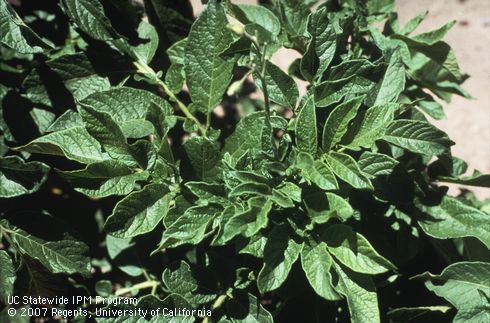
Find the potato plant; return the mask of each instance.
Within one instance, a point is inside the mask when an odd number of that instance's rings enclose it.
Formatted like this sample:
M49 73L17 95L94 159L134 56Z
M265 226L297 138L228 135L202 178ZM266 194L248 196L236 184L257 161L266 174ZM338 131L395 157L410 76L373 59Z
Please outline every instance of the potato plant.
M7 310L21 308L10 302L12 296L135 297L138 304L68 304L60 307L68 310L85 309L93 316L67 315L68 321L85 322L372 322L490 322L489 201L479 201L467 190L450 197L446 183L489 187L490 176L477 171L467 176L467 163L451 154L452 140L430 120L444 118L443 105L454 95L472 98L461 86L467 76L460 70L454 52L443 39L455 22L423 34L414 31L427 14L422 14L400 26L392 0L272 0L249 6L228 1L209 0L196 19L188 0L84 0L14 1L0 0L0 310L0 321L15 320ZM205 309L190 316L96 316L96 309L104 308ZM273 56L285 48L298 54L286 71L273 63Z

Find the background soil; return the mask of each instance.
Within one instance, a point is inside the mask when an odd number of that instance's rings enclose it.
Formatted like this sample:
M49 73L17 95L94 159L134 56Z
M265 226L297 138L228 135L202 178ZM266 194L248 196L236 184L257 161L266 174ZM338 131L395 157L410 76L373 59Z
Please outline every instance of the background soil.
M475 100L468 100L455 96L450 104L444 104L447 119L434 122L438 127L447 132L450 138L457 143L453 148L453 155L462 158L468 162L470 167L468 173L472 173L474 168L486 173L490 173L490 0L395 0L401 25L418 14L428 10L429 14L416 31L415 34L437 28L453 19L458 22L448 34L445 39L454 49L462 71L472 76L464 84L464 88L472 94ZM274 55L273 60L277 65L286 70L290 63L299 55L295 52L290 50L282 50ZM490 198L490 190L481 188L471 188L481 198ZM201 0L192 0L196 15L200 13L202 9ZM233 3L241 3L256 4L255 0L234 0ZM451 187L451 194L458 194L457 185Z

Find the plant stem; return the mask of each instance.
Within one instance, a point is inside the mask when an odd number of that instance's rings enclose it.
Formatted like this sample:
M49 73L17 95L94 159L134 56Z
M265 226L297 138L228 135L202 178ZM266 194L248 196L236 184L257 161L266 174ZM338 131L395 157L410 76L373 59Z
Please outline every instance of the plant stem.
M266 129L270 130L270 137L272 152L277 159L277 150L274 144L274 139L272 134L271 112L268 89L267 87L266 76L267 59L266 56L268 43L264 41L263 48L261 48L258 42L258 35L252 36L245 32L244 34L247 38L251 40L257 50L260 61L260 70L258 74L262 86L262 90L264 97L265 123Z
M252 42L257 50L258 54L260 58L261 69L259 73L259 77L262 85L262 89L264 96L264 100L266 116L267 122L270 123L270 109L269 96L265 78L266 69L267 61L266 56L267 46L267 42L264 42L263 48L262 50L258 41L258 36L253 36L245 32L244 35L247 38Z
M228 297L228 295L226 294L222 294L217 298L211 307L212 311L213 310L220 308L224 303ZM208 323L209 321L209 317L205 317L202 322L204 323Z
M228 295L224 294L222 294L216 299L211 308L213 310L214 310L222 306L228 297Z
M144 281L146 282L139 283L127 288L123 288L116 290L114 295L116 296L120 296L131 292L135 290L140 290L145 289L152 288L152 291L156 289L160 284L160 282L156 281Z
M265 76L266 72L266 68L267 62L266 57L267 43L265 42L261 53L259 49L259 54L261 54L261 60L262 68L260 73L260 77L262 85L264 96L264 102L265 106L266 118L269 124L270 122L270 106L269 97Z
M142 75L147 77L148 74L152 75L151 80L155 82L160 86L161 86L164 91L167 95L172 101L176 102L179 108L184 114L187 118L191 120L198 125L200 131L202 135L206 136L206 128L204 128L194 115L189 111L187 106L175 96L175 95L161 79L157 77L153 69L146 64L137 61L133 63L137 67L137 71L141 73Z

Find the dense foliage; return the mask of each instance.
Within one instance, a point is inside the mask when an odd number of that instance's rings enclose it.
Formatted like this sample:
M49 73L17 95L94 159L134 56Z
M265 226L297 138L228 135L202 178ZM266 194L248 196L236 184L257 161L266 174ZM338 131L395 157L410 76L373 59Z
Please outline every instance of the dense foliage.
M477 201L469 191L457 197L448 196L444 182L489 187L489 176L478 172L466 177L467 163L451 155L452 140L429 121L445 117L440 101L449 102L453 94L471 97L460 85L468 77L460 71L452 48L442 40L454 22L427 33L411 36L426 14L421 14L400 27L392 0L299 0L261 1L259 6L234 4L230 1L210 0L195 21L191 4L182 0L88 0L14 1L0 0L0 249L0 321L9 321L8 296L17 295L43 296L70 295L139 297L139 308L211 309L211 317L153 317L151 321L261 322L377 322L381 321L490 322L490 238L489 217L490 203ZM271 57L283 47L300 54L286 72L271 62ZM99 322L145 321L138 317L97 318ZM300 96L297 84L307 84L305 94ZM78 316L77 323L94 320ZM85 306L92 314L97 305Z

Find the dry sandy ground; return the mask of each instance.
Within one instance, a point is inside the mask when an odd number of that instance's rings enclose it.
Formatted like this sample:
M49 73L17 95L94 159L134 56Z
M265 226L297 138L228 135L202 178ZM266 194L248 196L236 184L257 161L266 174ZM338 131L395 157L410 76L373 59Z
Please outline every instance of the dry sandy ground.
M445 39L454 49L462 71L472 76L464 83L464 88L474 96L476 100L468 100L455 96L451 104L444 104L448 119L436 122L436 125L448 133L450 138L457 143L453 148L453 154L469 162L469 173L476 169L486 173L490 173L490 0L396 0L397 10L402 24L414 16L427 10L430 11L426 19L414 33L417 33L435 29L452 20L458 21L457 25L449 32ZM273 61L279 66L285 70L298 55L294 51L282 50L273 57ZM472 190L481 198L490 197L490 190L477 188ZM192 0L197 15L203 9L200 0ZM253 0L233 0L234 3L257 3ZM455 194L459 191L452 186L451 193Z

